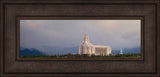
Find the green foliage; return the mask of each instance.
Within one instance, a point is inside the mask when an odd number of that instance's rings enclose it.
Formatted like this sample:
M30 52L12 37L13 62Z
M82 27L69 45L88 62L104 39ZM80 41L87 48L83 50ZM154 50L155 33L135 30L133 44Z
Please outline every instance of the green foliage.
M98 55L99 56L92 54L91 56L87 54L81 54L83 55L78 54L74 54L68 53L70 54L60 55L55 55L57 54L53 55L24 55L23 58L31 58L42 57L46 57L59 58L102 58L107 57L105 58L110 57L114 58L115 56L115 58L118 57L116 58L121 57L131 57L138 58L142 55L140 53L132 54L116 54L118 55L111 54L102 56Z
M23 58L26 58L27 56L28 55L24 55Z
M95 57L95 54L92 54L91 57Z

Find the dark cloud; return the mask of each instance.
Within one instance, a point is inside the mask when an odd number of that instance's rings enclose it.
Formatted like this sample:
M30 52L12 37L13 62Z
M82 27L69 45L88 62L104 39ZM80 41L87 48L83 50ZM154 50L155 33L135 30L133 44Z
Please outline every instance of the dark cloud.
M21 20L20 23L20 45L24 47L31 48L35 48L39 49L43 46L48 46L62 48L72 47L79 46L80 43L82 42L84 34L85 34L85 24L87 24L87 32L90 38L91 43L101 45L109 45L114 49L126 48L130 48L140 46L140 20Z

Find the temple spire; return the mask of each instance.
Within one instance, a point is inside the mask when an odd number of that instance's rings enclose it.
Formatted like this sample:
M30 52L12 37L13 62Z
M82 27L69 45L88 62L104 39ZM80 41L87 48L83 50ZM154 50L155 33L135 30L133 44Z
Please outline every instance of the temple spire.
M85 33L84 40L85 42L89 42L89 37L87 33L87 24L85 24Z

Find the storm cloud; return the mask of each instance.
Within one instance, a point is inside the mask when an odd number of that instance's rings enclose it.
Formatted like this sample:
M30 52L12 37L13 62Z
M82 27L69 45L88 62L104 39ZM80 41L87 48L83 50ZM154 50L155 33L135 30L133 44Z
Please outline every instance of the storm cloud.
M85 28L85 24L87 24L87 34L89 35L90 41L92 44L99 45L108 45L112 47L112 49L128 48L132 48L140 46L140 41L141 21L139 20L20 20L20 46L27 48L34 48L41 49L41 47L46 46L61 48L66 48L79 46L83 40L84 34L86 33Z

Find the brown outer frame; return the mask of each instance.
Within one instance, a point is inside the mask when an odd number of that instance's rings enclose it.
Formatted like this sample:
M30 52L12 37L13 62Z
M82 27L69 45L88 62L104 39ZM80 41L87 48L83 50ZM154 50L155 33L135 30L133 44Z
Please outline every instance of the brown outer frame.
M17 60L143 60L143 17L17 17L17 25L16 23L17 27ZM20 20L109 20L107 19L116 20L127 20L125 19L132 20L141 20L141 24L140 22L141 26L140 28L141 30L141 38L140 36L141 40L141 57L139 58L21 58L19 57L20 37Z
M160 4L159 0L149 0L145 1L141 0L137 1L132 0L126 1L128 0L122 1L117 0L115 1L104 1L98 0L100 1L96 0L90 1L88 0L84 1L80 0L74 1L76 0L67 1L63 0L59 1L52 1L48 0L44 1L38 0L40 1L31 0L33 1L21 0L23 1L16 0L18 1L11 1L8 0L4 1L0 1L0 4L1 8L0 6L1 13L0 11L1 18L1 22L0 20L1 27L0 27L1 29L0 34L1 34L0 38L1 42L1 49L0 49L1 51L0 56L1 54L0 61L1 59L0 64L0 77L8 77L8 76L10 77L17 76L15 77L19 76L17 77L21 76L19 77L23 76L21 77L28 76L33 77L37 76L44 77L49 76L53 76L58 77L56 76L67 77L65 76L74 77L72 76L81 77L86 77L90 76L97 77L160 77L160 60L159 45L160 43L159 38L160 40L159 36L159 32L160 32L159 28L160 20L159 21L160 16L159 15L160 11L159 7L160 9L159 2ZM156 63L156 73L150 74L123 74L124 73L120 74L26 74L28 73L24 74L5 74L3 71L3 60L4 62L3 55L3 27L4 23L3 23L4 18L3 14L4 15L3 7L5 3L13 3L11 4L18 3L23 3L21 4L26 3L136 3L149 4L151 3L156 4L157 7L156 8L157 14L156 12L157 17L156 15L157 22L156 20L157 28L157 32L156 30L157 38L157 46L156 50L157 48Z

